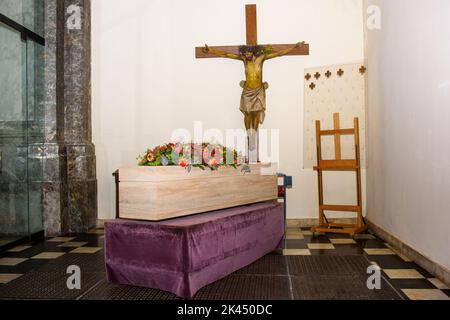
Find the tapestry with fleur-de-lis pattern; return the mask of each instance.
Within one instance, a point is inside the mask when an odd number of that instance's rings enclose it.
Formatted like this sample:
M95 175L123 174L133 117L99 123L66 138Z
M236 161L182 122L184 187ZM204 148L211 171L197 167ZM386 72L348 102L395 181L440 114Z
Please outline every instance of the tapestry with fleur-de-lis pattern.
M316 146L315 121L320 119L322 130L333 129L333 113L340 113L341 124L341 128L352 128L354 116L359 118L360 128L361 163L364 168L366 167L366 76L369 71L363 62L359 63L319 67L305 70L304 81L305 102L304 103L304 141L303 168L312 168L317 164L316 155ZM341 136L342 157L350 159L354 157L354 140L353 136ZM324 159L334 159L334 137L330 136L322 139L322 154Z

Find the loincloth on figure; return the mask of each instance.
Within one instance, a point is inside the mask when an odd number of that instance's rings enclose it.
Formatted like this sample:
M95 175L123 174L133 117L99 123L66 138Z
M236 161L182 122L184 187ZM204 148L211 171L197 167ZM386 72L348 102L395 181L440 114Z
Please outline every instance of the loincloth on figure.
M263 83L261 87L255 89L245 88L245 81L241 82L241 87L243 87L243 91L241 99L240 111L245 114L258 113L260 114L260 120L261 124L263 123L265 118L266 104L266 90L269 86L267 82Z

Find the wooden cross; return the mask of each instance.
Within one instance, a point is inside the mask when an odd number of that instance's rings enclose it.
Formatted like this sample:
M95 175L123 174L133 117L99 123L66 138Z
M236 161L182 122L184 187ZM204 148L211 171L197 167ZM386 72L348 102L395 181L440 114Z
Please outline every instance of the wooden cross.
M253 46L258 45L257 18L257 10L256 5L252 4L253 5L246 5L246 24L247 46ZM235 54L239 54L239 46L222 46L210 47L218 51L223 51ZM196 59L205 58L218 58L218 56L210 53L206 53L203 51L204 47L196 47ZM309 44L304 44L287 55L309 55ZM296 44L271 44L269 45L261 45L264 46L270 46L274 51L278 51L287 49L292 47Z
M262 64L266 60L262 60L254 56L249 59L245 54L250 54L247 52L241 55L240 48L243 46L228 46L210 47L196 47L196 58L229 58L243 61L246 69L246 81L240 82L243 89L243 93L241 101L241 110L245 115L245 122L248 136L247 157L247 162L259 162L259 136L258 131L259 125L264 120L265 114L265 94L268 84L262 82ZM269 49L270 54L264 54L263 58L272 58L287 55L309 55L309 45L304 43L299 43L295 44L280 44L260 45ZM256 5L246 5L246 24L247 46L253 47L258 45L257 28L257 16ZM250 82L251 85L247 87L248 78L256 80L256 84ZM261 81L259 88L257 81ZM256 110L257 111L247 111L245 110ZM256 107L252 105L255 102ZM257 95L256 99L253 95Z

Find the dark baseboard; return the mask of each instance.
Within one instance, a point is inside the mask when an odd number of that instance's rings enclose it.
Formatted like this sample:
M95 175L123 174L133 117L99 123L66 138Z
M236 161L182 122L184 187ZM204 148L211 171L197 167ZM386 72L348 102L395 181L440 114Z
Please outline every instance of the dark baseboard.
M376 235L394 248L399 253L409 258L423 268L446 284L448 286L450 286L450 270L439 264L427 257L422 254L412 247L402 241L385 230L381 227L373 223L369 220L367 220L370 230Z

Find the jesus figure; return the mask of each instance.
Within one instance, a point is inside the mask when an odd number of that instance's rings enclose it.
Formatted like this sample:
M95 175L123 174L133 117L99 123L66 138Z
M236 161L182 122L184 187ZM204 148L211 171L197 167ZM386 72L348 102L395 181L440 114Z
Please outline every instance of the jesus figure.
M245 115L245 124L247 131L253 130L257 132L260 124L264 123L266 107L266 91L269 86L267 82L263 82L263 63L267 60L283 56L305 44L301 42L292 47L285 50L275 51L269 46L243 46L239 47L239 54L230 53L223 51L219 51L211 48L207 45L203 48L203 52L213 54L220 57L243 61L245 68L246 81L241 81L240 85L243 89L240 106L240 111Z

